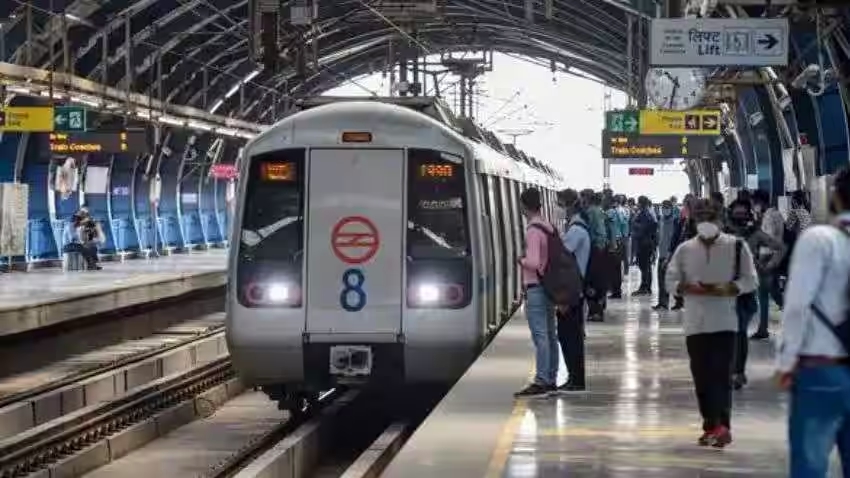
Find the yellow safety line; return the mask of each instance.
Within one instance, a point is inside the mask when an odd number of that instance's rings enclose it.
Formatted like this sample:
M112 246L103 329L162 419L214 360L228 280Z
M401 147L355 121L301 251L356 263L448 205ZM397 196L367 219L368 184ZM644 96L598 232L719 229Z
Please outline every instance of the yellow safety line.
M485 478L501 478L502 475L513 446L514 440L523 418L527 410L527 399L518 399L515 403L513 410L500 435L491 457L491 458ZM533 380L535 372L533 367L529 372L528 379L529 381Z
M491 457L487 473L485 478L501 478L513 447L515 437L521 424L523 418L527 410L527 401L524 399L518 399L511 414L500 435Z

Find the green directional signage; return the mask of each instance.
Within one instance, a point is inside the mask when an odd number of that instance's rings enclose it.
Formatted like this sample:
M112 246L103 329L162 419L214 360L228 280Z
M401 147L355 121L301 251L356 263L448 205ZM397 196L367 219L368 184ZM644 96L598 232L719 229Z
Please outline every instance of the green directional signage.
M72 106L58 106L54 108L54 131L75 132L85 132L87 128L87 120L86 109L82 107Z
M638 133L640 130L639 111L625 110L620 110L616 111L609 111L605 113L606 121L606 130L615 133Z

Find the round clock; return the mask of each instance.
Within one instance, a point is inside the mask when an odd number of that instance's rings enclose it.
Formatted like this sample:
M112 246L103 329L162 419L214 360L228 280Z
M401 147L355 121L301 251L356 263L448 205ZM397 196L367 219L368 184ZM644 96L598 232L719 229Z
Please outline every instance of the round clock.
M704 97L706 89L706 78L702 70L694 68L652 68L646 73L645 86L648 103L659 109L680 110L686 110L698 106Z

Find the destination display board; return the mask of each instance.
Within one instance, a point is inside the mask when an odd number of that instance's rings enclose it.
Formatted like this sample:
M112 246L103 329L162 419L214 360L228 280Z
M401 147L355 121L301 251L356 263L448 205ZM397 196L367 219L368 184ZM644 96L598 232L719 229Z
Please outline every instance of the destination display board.
M703 156L709 152L712 144L713 138L707 136L647 135L621 134L603 130L601 148L603 157L613 159L665 159L695 157Z
M115 154L123 153L132 154L146 154L150 152L147 136L145 130L131 130L127 131L114 131L110 132L96 131L81 133L50 133L49 138L50 151L55 154L83 154L92 153Z

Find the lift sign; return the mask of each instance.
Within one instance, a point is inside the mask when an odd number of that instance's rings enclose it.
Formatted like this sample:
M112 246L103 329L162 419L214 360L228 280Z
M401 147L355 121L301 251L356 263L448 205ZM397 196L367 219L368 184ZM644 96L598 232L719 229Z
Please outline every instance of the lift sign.
M345 263L353 266L363 264L373 258L380 248L380 240L378 230L372 221L362 216L347 216L338 221L332 230L331 237L332 250L338 259ZM367 300L367 294L364 288L366 277L362 269L355 267L349 267L342 275L342 288L340 292L340 307L349 312L358 312L366 306Z

